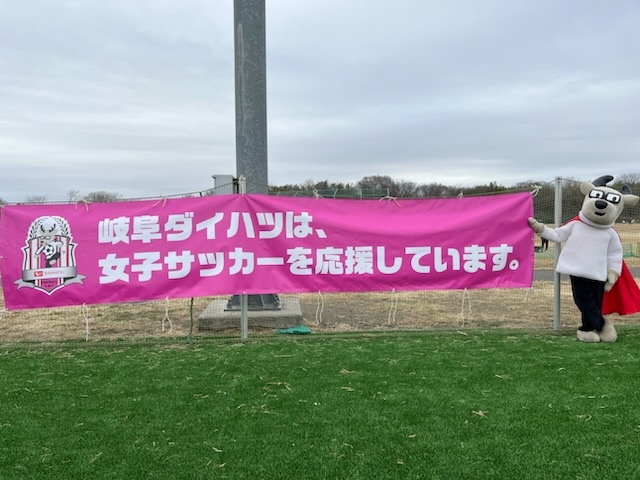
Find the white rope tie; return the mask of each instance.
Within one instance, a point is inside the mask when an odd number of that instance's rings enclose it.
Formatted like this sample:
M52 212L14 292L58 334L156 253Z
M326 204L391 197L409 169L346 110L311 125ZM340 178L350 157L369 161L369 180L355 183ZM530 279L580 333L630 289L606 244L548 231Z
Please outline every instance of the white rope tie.
M400 203L397 201L397 197L393 197L393 196L388 195L383 197L382 197L378 200L380 201L385 200L389 201L393 201L398 207L401 207Z
M391 325L392 323L397 325L396 319L396 315L399 297L395 289L392 289L391 305L390 308L388 316L388 325Z
M533 189L532 192L532 197L536 197L539 192L540 191L542 187L539 185L532 185Z
M164 208L166 206L167 198L168 197L164 196L162 198L157 201L153 206L155 207L156 206L162 202L162 207Z
M75 208L77 211L78 203L82 202L84 205L87 212L89 209L89 202L85 199L84 198L77 200L75 203Z
M165 297L165 314L163 319L162 320L162 332L165 332L165 322L168 322L169 326L169 333L172 332L173 328L172 322L169 315L169 297Z
M526 289L524 298L523 303L526 303L529 293L530 293L533 295L535 295L536 292L533 287L530 287Z
M322 318L322 314L324 307L324 300L321 291L318 291L318 296L316 313L315 317L316 319L316 325L320 325Z
M467 288L463 289L462 299L461 318L460 327L464 327L465 323L464 313L465 305L465 298L467 299L468 303L468 312L471 313L471 301L469 292Z
M82 304L81 309L81 316L85 323L85 341L88 342L89 340L89 323L88 308L86 304Z
M319 193L318 189L314 189L313 192L314 198L316 199L323 198L323 196Z

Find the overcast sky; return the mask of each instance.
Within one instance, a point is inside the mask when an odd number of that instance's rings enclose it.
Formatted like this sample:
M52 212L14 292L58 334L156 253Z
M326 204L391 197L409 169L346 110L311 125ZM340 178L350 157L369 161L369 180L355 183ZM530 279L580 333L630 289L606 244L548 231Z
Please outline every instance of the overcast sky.
M640 172L640 3L636 0L383 0L267 0L266 15L269 184L276 185L314 181L355 182L368 175L387 175L398 180L466 186L495 182L508 186L527 180L552 180L557 176L581 179ZM235 174L233 0L0 0L0 199L18 203L32 194L63 201L68 191L111 191L130 198L170 195L212 188L212 174Z

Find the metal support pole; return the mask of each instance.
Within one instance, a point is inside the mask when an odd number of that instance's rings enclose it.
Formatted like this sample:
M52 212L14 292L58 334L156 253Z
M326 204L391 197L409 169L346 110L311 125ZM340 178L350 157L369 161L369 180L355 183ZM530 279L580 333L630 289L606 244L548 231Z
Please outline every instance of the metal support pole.
M236 176L239 180L239 194L268 194L267 117L266 64L266 15L265 0L234 0L235 89L236 137ZM248 339L248 323L249 295L243 294L241 298L241 339Z
M554 271L554 330L559 330L561 326L561 277L558 272ZM562 178L558 177L555 180L554 216L555 226L558 227L562 224ZM554 252L554 266L557 265L559 256L561 251L561 244L556 242Z
M234 0L235 70L236 147L236 178L243 176L248 180L246 193L268 194L267 142L266 41L265 0Z
M248 323L249 325L248 316L248 294L240 294L241 310L241 340L247 340L249 336L248 333Z

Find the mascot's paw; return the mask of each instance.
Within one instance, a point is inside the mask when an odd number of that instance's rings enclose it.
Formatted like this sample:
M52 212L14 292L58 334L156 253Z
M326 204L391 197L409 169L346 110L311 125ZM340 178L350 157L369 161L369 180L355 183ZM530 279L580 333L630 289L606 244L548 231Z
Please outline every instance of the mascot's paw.
M543 224L539 222L534 218L529 216L528 221L529 225L534 231L536 233L541 234L544 229L544 224Z
M597 332L593 331L584 331L578 330L577 333L577 337L581 342L595 343L600 341L600 336Z
M604 325L599 335L601 342L609 342L611 343L617 341L617 333L613 324L610 319L605 319Z
M607 274L607 279L605 283L605 291L610 291L613 286L619 278L619 274L615 271L613 270L609 270Z

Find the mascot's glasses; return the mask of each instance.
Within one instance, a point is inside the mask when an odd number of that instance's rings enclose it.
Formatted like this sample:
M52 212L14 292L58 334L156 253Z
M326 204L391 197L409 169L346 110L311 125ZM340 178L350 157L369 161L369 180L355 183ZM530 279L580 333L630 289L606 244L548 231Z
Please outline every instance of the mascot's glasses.
M621 195L613 193L607 193L596 189L592 189L589 193L589 198L604 199L614 204L620 203L621 199Z

